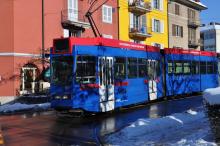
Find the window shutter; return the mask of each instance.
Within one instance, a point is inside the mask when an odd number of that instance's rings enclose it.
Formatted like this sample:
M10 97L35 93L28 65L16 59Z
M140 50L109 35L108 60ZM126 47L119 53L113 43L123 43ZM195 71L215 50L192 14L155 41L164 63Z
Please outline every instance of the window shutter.
M175 30L175 26L176 25L172 24L172 35L175 36L176 34Z
M183 27L181 25L181 37L183 37Z
M108 18L109 18L108 20L111 24L112 22L112 7L109 7L108 10Z
M134 17L133 13L129 13L130 15L130 28L134 28Z
M154 18L152 18L152 31L153 33L155 29L154 26Z
M163 8L163 0L160 0L160 9L162 12Z
M161 20L160 23L160 32L163 33L164 33L164 21Z
M106 7L102 6L102 21L105 22L105 8Z

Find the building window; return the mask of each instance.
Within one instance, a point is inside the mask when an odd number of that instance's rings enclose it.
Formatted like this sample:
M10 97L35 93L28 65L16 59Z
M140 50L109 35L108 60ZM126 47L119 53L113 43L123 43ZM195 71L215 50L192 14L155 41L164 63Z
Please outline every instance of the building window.
M195 20L195 11L191 9L188 9L188 19L191 20Z
M155 19L153 19L152 22L152 30L153 32L164 33L164 25L163 21Z
M146 23L146 15L141 15L143 16L136 15L132 13L128 14L130 15L130 32L138 32L144 34L148 33L147 32Z
M79 20L78 19L78 0L68 0L68 20L75 21Z
M102 8L102 18L103 22L110 23L112 23L112 7L111 6L103 5Z
M111 35L104 34L102 35L104 39L105 38L113 39L113 36Z
M152 3L153 1L152 5L153 3L153 8L160 10L163 10L163 0L153 0Z
M164 48L163 44L155 43L153 43L152 46L159 47L157 48L163 49Z
M189 37L189 41L195 42L196 40L196 29L192 28L189 28L189 35L188 33Z
M182 37L183 37L183 27L178 25L173 24L172 27L172 32L173 36Z
M211 39L215 39L216 33L214 32L208 32L204 33L204 39L206 40Z
M175 13L176 15L180 15L180 6L177 4L175 4Z

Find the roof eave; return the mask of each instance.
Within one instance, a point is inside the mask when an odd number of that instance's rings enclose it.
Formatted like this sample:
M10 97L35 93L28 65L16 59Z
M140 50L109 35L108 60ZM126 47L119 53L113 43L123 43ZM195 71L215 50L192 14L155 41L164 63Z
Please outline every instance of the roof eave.
M202 11L200 10L204 10L208 9L205 5L197 3L198 2L194 2L187 0L173 0L176 2L186 5L190 7L192 7L196 9Z

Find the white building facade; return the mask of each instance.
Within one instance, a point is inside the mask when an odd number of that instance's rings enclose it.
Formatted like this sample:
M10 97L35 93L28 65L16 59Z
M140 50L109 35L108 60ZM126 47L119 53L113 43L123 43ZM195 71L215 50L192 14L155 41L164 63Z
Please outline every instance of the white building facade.
M206 51L210 51L220 53L220 23L211 22L211 23L202 27L201 28L201 37L203 40L203 45L201 49L202 50Z

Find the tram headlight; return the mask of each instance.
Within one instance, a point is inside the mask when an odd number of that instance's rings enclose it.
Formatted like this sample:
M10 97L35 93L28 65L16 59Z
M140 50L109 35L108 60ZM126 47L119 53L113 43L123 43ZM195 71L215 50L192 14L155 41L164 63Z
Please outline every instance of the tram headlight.
M55 99L61 99L61 96L55 96Z
M64 94L63 99L68 99L69 98L66 94L65 96Z

